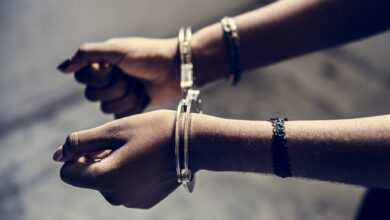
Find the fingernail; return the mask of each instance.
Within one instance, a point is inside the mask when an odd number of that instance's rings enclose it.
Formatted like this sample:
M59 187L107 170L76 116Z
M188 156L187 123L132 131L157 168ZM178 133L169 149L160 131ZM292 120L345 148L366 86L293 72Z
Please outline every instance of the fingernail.
M59 146L53 156L53 160L57 162L60 162L63 158L63 150L62 146L63 145Z
M70 63L71 63L70 59L66 59L66 60L62 62L62 63L57 66L57 69L60 70L64 70L69 67Z

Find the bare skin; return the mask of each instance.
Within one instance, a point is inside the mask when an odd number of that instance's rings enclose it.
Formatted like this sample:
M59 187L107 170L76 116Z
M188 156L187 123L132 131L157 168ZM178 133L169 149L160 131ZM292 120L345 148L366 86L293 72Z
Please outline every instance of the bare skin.
M178 186L174 169L173 136L174 111L156 111L123 118L92 129L71 134L53 156L55 160L65 162L60 177L69 184L99 190L111 204L137 208L150 208L163 199ZM389 1L385 0L372 1L366 0L351 1L331 0L284 0L236 17L242 44L242 57L244 69L248 69L265 65L312 51L334 46L387 30L390 25ZM85 44L70 61L58 66L64 72L76 72L76 78L87 85L86 95L89 99L102 102L103 111L120 117L140 112L148 103L140 101L146 96L150 98L150 105L163 103L177 99L180 95L179 84L179 71L176 39L157 40L138 38L123 38L101 43ZM328 121L292 121L286 123L289 156L293 174L297 177L368 186L390 188L390 179L385 175L390 167L390 115L366 118ZM232 120L203 115L193 114L190 137L190 166L196 172L200 170L250 172L272 174L271 149L272 125L268 122ZM193 60L198 81L202 85L224 77L228 71L228 59L220 25L214 24L195 33L193 43ZM105 63L111 64L106 68Z
M123 205L134 208L150 208L164 198L178 186L174 164L172 144L174 140L172 135L174 127L174 112L168 111L156 111L151 113L140 114L126 118L120 119L89 130L73 133L69 135L65 143L55 152L54 159L60 161L66 161L61 170L61 178L66 182L75 186L89 188L100 191L104 198L113 205ZM110 154L104 155L102 160L98 162L87 156L105 150L109 150Z
M156 105L174 101L180 97L180 89L179 85L180 77L176 68L177 43L177 39L156 39L134 38L115 38L105 42L91 43L87 43L81 46L71 59L65 61L57 67L58 69L65 73L75 72L75 80L86 85L85 94L86 98L91 101L100 101L102 112L109 114L113 114L118 118L142 112L147 105ZM106 63L111 67L104 67Z
M385 0L370 1L366 0L317 0L313 1L301 0L284 0L253 11L235 17L242 44L241 52L244 70L262 66L321 49L335 46L371 35L386 30L390 27L390 2ZM179 59L176 39L115 38L105 42L87 43L81 46L70 62L64 62L58 69L66 73L75 72L76 79L80 82L86 84L86 97L92 101L101 101L103 112L113 114L117 117L121 117L141 112L147 104L152 106L173 101L180 97L179 78ZM216 80L225 78L229 71L228 58L228 52L224 41L220 24L216 23L200 30L194 34L192 45L194 69L198 85L204 85ZM114 70L122 73L125 77L108 77L101 79L99 68L93 67L96 62L108 63L114 66ZM143 89L140 96L133 91L134 83ZM145 95L150 98L150 104L137 100ZM105 74L111 71L103 70ZM130 81L124 79L132 77Z
M134 208L151 208L178 187L175 170L173 139L175 111L161 110L120 119L89 130L72 133L54 155L56 161L66 161L61 170L61 178L71 185L98 190L112 205L123 205ZM288 151L293 175L299 177L359 185L390 188L390 177L383 175L390 167L390 115L367 118L326 121L296 121L286 122L286 130L288 141ZM250 172L272 174L271 150L272 126L268 121L249 121L225 119L205 115L193 114L190 137L190 166L194 172L201 170ZM98 162L88 159L88 155L104 150L112 150L111 154L106 155Z

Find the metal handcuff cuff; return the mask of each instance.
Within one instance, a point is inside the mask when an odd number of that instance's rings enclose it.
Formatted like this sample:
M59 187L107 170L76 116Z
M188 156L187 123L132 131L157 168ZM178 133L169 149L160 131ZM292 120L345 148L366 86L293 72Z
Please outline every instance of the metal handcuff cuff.
M181 79L180 86L182 90L182 99L180 100L177 108L175 126L175 155L176 165L177 181L183 185L187 192L191 192L193 191L195 180L195 176L189 168L189 132L191 120L191 113L202 113L202 103L199 97L200 91L195 88L194 86L193 67L191 59L191 27L182 27L179 31L178 40L179 38L179 48L181 64Z

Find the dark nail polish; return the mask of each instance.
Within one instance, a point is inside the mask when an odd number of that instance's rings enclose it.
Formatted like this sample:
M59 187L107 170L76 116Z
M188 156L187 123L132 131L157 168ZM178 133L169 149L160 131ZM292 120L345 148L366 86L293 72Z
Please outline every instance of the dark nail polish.
M67 66L68 68L71 62L70 59L66 59L66 60L62 62L62 63L57 66L58 71L59 70L63 70L67 68Z

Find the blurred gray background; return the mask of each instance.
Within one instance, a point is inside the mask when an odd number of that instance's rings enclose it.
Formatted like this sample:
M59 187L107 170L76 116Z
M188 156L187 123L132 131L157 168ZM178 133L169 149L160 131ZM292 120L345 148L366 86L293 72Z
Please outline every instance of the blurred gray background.
M42 220L65 219L105 220L112 219L262 219L270 220L285 219L295 220L310 219L352 219L365 189L360 187L296 179L282 180L271 176L231 173L200 173L195 191L192 195L188 195L180 188L153 209L145 211L110 206L96 191L75 188L61 182L59 176L60 165L51 161L52 154L58 145L62 144L67 134L73 131L93 127L112 119L100 113L98 105L87 102L83 97L83 87L75 83L72 76L59 74L54 67L70 55L84 42L105 40L112 37L136 36L157 37L173 37L181 25L192 24L196 29L219 20L223 15L234 15L261 6L266 1L244 0L199 0L195 1L181 0L152 1L148 0L124 0L108 1L100 0L68 1L33 0L0 0L0 151L0 220L38 219ZM348 118L390 113L390 69L388 56L390 52L389 32L375 37L341 47L312 54L247 73L237 87L231 88L226 81L204 88L205 112L217 116L244 119L264 120L276 115L287 116L291 119L325 119Z

